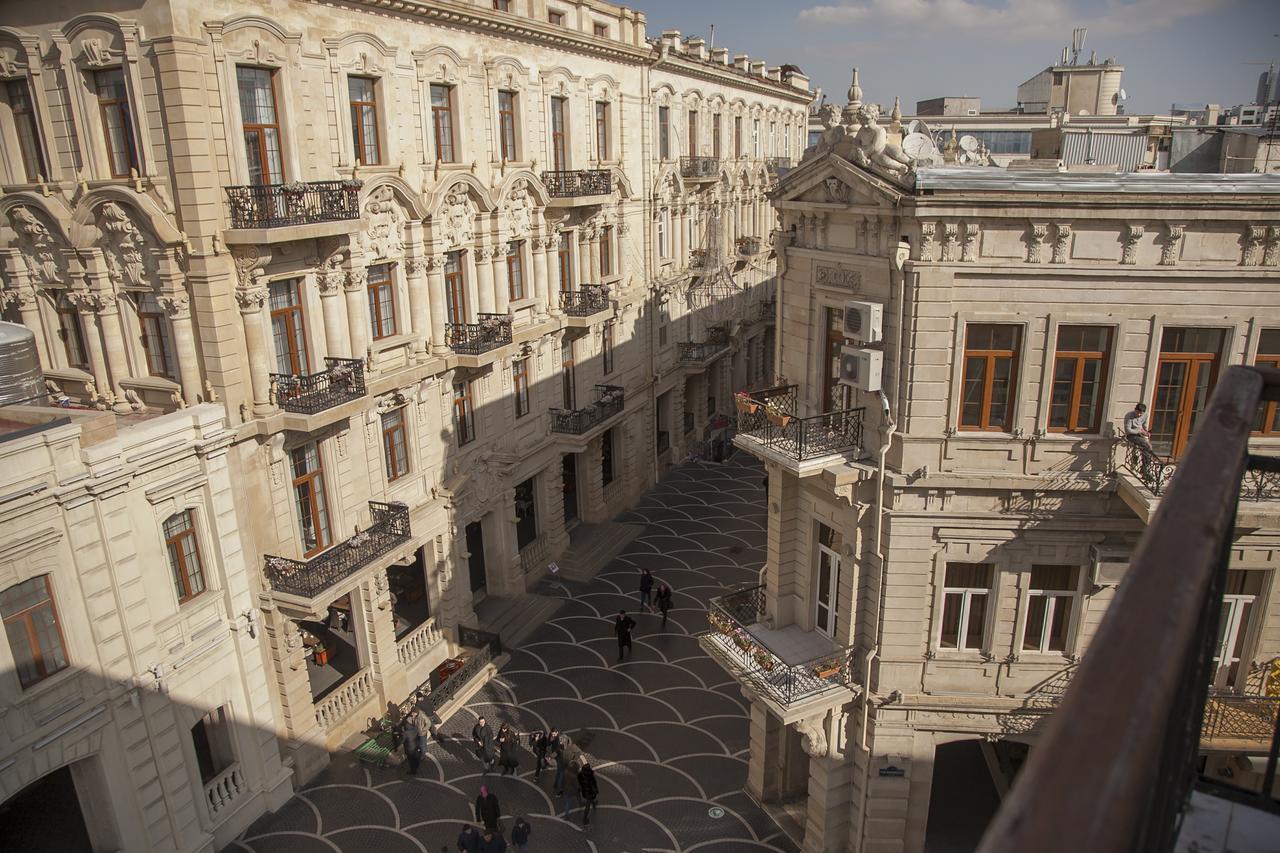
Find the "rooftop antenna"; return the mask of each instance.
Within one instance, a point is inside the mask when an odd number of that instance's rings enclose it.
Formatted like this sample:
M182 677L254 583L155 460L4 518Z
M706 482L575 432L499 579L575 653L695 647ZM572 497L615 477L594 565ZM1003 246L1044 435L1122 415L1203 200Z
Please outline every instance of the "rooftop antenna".
M709 40L708 51L714 48L715 25L713 23L709 25Z
M1087 31L1087 27L1078 27L1073 29L1070 64L1073 66L1077 65L1079 55L1083 49L1086 41Z

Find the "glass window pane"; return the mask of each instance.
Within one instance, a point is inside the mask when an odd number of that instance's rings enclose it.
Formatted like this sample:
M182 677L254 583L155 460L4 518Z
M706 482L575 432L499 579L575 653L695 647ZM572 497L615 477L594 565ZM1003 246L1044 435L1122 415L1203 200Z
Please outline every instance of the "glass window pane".
M1036 590L1066 591L1074 591L1076 587L1075 576L1077 567L1061 565L1049 565L1047 566L1032 566L1031 587Z
M1049 424L1052 428L1066 429L1069 425L1069 413L1071 397L1074 384L1076 365L1075 359L1069 358L1059 358L1055 364L1050 403Z
M272 83L272 72L268 69L237 66L237 73L239 97L243 122L251 124L276 124L277 120Z
M965 643L966 649L977 650L984 648L985 622L985 614L987 597L985 593L971 593L969 600L969 612Z
M940 645L944 648L958 648L960 620L963 598L962 594L945 594L940 639Z
M1072 597L1058 596L1053 599L1054 610L1052 623L1049 630L1048 645L1048 650L1055 651L1065 651L1069 622L1074 599Z
M982 426L982 409L986 378L986 369L987 361L985 357L967 357L965 363L965 369L962 394L961 413L961 424L965 426Z
M995 428L1002 428L1007 425L1008 411L1011 389L1012 360L1008 358L994 358L988 419L988 426Z
M1043 630L1046 605L1046 597L1039 595L1033 595L1029 598L1027 615L1022 646L1024 650L1040 650Z

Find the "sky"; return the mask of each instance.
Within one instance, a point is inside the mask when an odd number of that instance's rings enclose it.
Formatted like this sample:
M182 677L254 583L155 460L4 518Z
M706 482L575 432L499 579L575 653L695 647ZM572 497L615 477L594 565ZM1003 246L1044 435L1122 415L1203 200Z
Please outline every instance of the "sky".
M1111 56L1124 67L1125 111L1131 113L1166 113L1172 103L1233 105L1253 102L1258 77L1272 60L1280 67L1280 0L771 0L631 0L630 4L646 13L650 38L669 28L706 38L713 23L715 45L763 59L773 66L789 62L798 65L837 105L845 103L851 67L858 66L865 100L889 106L899 95L904 113L912 113L917 100L946 95L979 96L984 110L1013 107L1017 85L1057 60L1077 25L1089 28L1081 62L1095 49L1099 61Z

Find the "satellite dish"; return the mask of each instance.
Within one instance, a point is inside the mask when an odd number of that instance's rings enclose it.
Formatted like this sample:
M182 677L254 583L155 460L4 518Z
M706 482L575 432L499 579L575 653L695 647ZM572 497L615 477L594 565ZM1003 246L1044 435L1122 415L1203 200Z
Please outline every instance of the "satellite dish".
M916 161L932 161L936 153L936 149L930 136L921 132L911 132L903 139L902 146L903 152Z
M971 135L966 134L960 137L958 142L959 146L963 151L971 153L976 152L980 147L978 139Z
M1121 88L1118 92L1118 98L1121 100L1127 100L1127 94L1125 89Z
M906 131L908 135L917 134L922 134L932 138L933 134L931 130L923 120L919 119L914 119L907 124Z

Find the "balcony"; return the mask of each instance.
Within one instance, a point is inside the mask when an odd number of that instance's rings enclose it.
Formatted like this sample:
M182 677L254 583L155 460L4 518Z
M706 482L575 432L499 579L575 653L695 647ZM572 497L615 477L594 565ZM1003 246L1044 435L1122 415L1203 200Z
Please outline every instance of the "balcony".
M722 326L714 326L707 329L707 340L702 342L678 342L678 361L684 367L700 370L704 369L717 359L729 352L730 345L728 331Z
M796 625L781 629L768 628L762 621L765 611L765 586L754 586L711 600L708 612L709 631L699 635L699 644L746 688L770 705L785 723L810 713L815 703L837 705L849 701L860 689L853 684L850 664L851 648L837 645L828 637L816 631L804 631Z
M328 410L347 402L364 397L366 390L363 361L357 359L325 358L326 369L310 375L300 376L285 374L271 374L270 378L275 402L284 411L297 414L312 415Z
M369 502L371 525L363 531L359 530L349 539L308 560L301 561L279 556L265 556L264 573L272 590L279 595L287 596L312 613L336 596L330 590L380 558L390 553L411 540L409 509L404 503ZM313 600L323 596L325 600L318 603Z
M609 289L607 285L582 284L577 289L561 291L561 306L569 321L569 326L587 326L591 317L610 310Z
M692 269L704 269L707 265L708 255L707 250L703 249L690 249L689 266Z
M543 171L542 180L551 199L550 206L561 207L603 203L613 192L611 171L600 169L593 170L573 170Z
M985 834L978 853L1197 850L1201 852L1271 848L1280 836L1280 808L1274 783L1280 742L1274 698L1213 693L1208 686L1216 676L1228 570L1236 554L1239 505L1249 472L1278 470L1277 459L1248 453L1249 430L1261 400L1280 400L1280 370L1233 366L1225 370L1167 489L1152 471L1150 480L1161 489L1162 499L1138 545L1119 593L1111 602L1060 704ZM1197 772L1204 759L1206 776Z
M229 205L231 225L225 237L228 244L269 243L336 235L348 232L358 225L360 217L358 200L361 182L352 180L282 183L225 187Z
M700 181L713 181L719 179L719 158L707 156L685 156L680 158L680 167L681 177L687 180Z
M456 355L472 357L460 360L468 362L462 366L480 367L479 357L512 343L512 317L508 314L497 314L479 313L476 323L446 324L446 344Z
M1119 460L1115 467L1118 473L1118 490L1123 500L1145 521L1149 522L1162 495L1167 491L1180 463L1175 459L1162 457L1142 446L1122 440L1115 445ZM1280 468L1259 468L1246 471L1240 485L1239 499L1243 502L1238 509L1238 526L1280 526Z
M767 169L780 179L792 168L792 160L788 157L767 157L765 161Z
M762 250L762 245L760 240L755 237L740 237L735 242L736 253L741 256L753 256L759 254Z
M757 317L758 321L766 323L776 323L776 316L777 304L775 300L761 300L758 304L758 312Z
M801 463L823 460L836 455L855 458L861 455L865 409L861 407L806 417L796 416L798 386L788 385L737 394L735 401L738 412L738 432L734 442L739 447L760 457L782 462L792 469ZM820 464L806 467L802 473L816 473L824 466Z
M589 406L572 410L560 409L550 409L551 431L557 433L576 436L585 436L623 411L625 398L625 389L619 386L609 385L596 385L597 400Z

